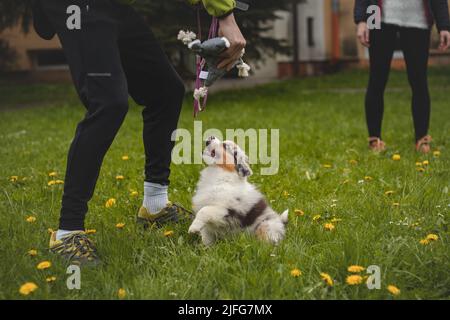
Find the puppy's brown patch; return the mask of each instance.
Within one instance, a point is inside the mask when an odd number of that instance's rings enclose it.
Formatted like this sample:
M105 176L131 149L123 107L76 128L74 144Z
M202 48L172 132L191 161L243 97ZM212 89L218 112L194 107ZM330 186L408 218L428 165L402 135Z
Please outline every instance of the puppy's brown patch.
M256 229L255 233L258 239L265 241L268 239L267 234L267 225L263 224Z
M234 157L232 157L229 153L224 150L221 160L217 165L226 171L230 172L234 172L235 170Z

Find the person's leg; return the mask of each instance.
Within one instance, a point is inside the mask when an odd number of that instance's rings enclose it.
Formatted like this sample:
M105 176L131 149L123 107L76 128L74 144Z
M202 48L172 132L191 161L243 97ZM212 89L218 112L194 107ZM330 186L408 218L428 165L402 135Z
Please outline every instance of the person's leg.
M381 131L384 108L384 92L388 80L393 53L395 49L397 34L397 30L395 27L386 25L383 24L381 30L370 30L370 46L369 50L370 62L370 73L368 86L365 99L366 120L370 137L375 137L381 139Z
M428 135L430 116L430 97L428 85L428 78L427 74L430 42L430 30L424 30L412 28L401 28L400 35L401 44L404 54L406 63L409 82L412 90L412 111L414 123L416 142Z
M124 7L124 11L128 8L126 16L123 17L120 29L120 36L119 43L123 66L127 77L130 94L138 104L144 106L142 114L144 123L143 136L146 157L145 170L144 205L150 213L156 213L167 205L167 187L169 183L171 156L174 143L171 139L172 133L176 130L185 90L183 82L171 65L168 59L145 21L135 10L129 7Z
M92 197L103 159L124 119L128 109L128 92L126 79L122 67L117 42L117 23L113 16L110 1L104 0L91 1L81 0L48 0L43 2L44 10L54 26L61 41L68 61L75 85L82 101L87 109L86 117L78 124L68 155L66 174L59 229L68 231L79 230L84 230L84 221L88 208L87 203ZM70 5L78 5L81 9L81 29L69 30L65 22L69 15L65 13Z

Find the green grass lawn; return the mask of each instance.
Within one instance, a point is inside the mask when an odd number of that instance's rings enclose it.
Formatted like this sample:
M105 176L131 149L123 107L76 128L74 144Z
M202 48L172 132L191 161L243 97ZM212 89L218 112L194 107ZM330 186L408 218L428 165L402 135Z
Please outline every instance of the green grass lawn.
M208 110L198 118L203 121L203 128L280 128L280 172L273 176L260 176L257 165L250 180L262 190L278 212L290 208L290 219L285 241L277 247L262 243L245 234L222 241L211 248L205 249L196 237L187 234L188 223L144 231L135 224L135 214L142 201L143 158L141 108L133 104L121 130L106 157L86 222L87 228L97 230L92 236L104 261L100 268L82 270L80 290L67 290L65 265L48 252L48 229L57 227L63 185L48 186L49 172L58 172L56 179L64 179L65 158L76 124L85 112L69 85L0 86L0 237L0 298L81 299L117 299L118 288L124 288L129 299L413 299L450 298L449 199L450 121L449 94L450 86L449 69L432 69L430 73L433 107L431 131L435 141L432 149L441 151L440 157L418 155L414 151L412 120L410 110L410 93L404 72L393 72L386 100L384 136L389 148L383 155L368 153L363 108L364 87L367 76L366 72L354 71L325 77L287 81L246 90L216 94L210 98ZM171 198L189 208L201 165L173 166ZM381 269L381 290L369 290L364 284L352 286L345 284L349 265L378 265ZM179 127L193 129L191 101L188 96L182 114ZM35 282L39 288L26 298L19 294L19 287L26 282ZM331 288L321 280L320 272L328 273L335 282ZM440 238L425 246L419 242L429 234L436 234ZM385 288L392 283L402 292L396 298ZM37 263L50 260L53 266L46 270L37 270ZM424 172L417 171L416 162L430 161ZM332 232L323 227L334 218L339 219ZM115 208L105 208L105 202L110 198L118 199ZM292 269L301 269L301 277L292 277ZM304 210L304 216L295 216L294 209ZM401 155L400 162L391 159L395 152ZM175 231L170 238L163 235L168 229ZM55 276L57 281L46 283L48 276ZM35 257L26 253L32 249L38 250ZM116 223L126 223L123 229L117 229ZM125 180L117 181L116 175L123 175ZM138 197L130 195L133 190L139 191ZM123 162L122 155L128 155L130 159ZM12 176L18 176L17 182L10 181ZM37 219L27 223L29 215Z

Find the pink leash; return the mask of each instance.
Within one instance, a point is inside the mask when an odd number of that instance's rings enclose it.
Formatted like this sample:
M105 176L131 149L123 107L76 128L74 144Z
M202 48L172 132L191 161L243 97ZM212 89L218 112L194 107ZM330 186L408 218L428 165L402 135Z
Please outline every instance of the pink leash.
M196 70L196 76L195 89L199 89L202 85L202 80L200 79L200 75L202 70L205 65L205 60L197 55L196 62L197 67ZM208 96L207 92L204 98L201 106L199 100L194 100L194 117L196 117L199 112L203 111L206 107L207 100ZM208 36L208 40L213 38L217 36L218 30L218 19L215 17L213 17ZM201 26L200 9L198 9L197 12L198 37L197 39L201 41Z

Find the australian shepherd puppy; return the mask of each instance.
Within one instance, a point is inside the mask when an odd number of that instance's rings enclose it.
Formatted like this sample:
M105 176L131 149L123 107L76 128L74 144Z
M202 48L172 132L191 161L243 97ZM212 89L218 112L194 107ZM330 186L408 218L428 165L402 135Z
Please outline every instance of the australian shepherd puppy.
M263 196L254 185L250 184L247 179L252 173L248 162L248 158L238 145L231 141L222 142L213 136L206 141L206 147L203 153L203 159L208 166L202 171L193 200L193 207L195 214L195 218L189 229L189 233L199 234L204 244L208 246L212 244L219 238L231 233L246 230L255 235L260 239L276 244L284 238L288 216L288 209L280 215L269 207Z

